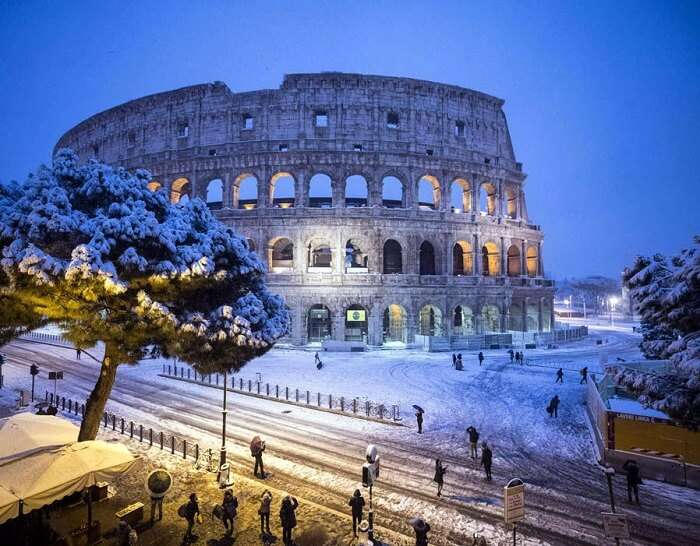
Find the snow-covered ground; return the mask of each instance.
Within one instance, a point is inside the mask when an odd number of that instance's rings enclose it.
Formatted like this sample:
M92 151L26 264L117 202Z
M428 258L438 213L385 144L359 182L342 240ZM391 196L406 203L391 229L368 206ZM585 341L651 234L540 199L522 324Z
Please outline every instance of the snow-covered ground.
M465 372L454 371L449 354L401 350L321 354L325 367L320 372L314 367L314 352L276 349L249 364L239 376L254 379L259 372L264 382L347 397L362 396L388 404L399 403L406 427L393 427L235 394L230 395L229 440L236 470L248 474L251 459L246 446L254 434L262 434L268 441L266 464L273 474L269 484L334 513L346 511L347 498L358 485L366 443L377 443L382 457L381 481L375 491L378 527L398 545L410 537L409 518L421 514L433 527L431 544L463 546L471 543L471 533L480 529L492 539L506 540L507 533L502 523L502 487L510 478L519 477L528 484L526 521L520 526L526 544L598 544L602 535L600 513L608 508L607 488L596 464L583 409L584 386L580 385L578 370L585 365L595 373L602 358L638 359L637 338L625 324L614 328L594 329L590 338L549 350L526 351L527 366L512 365L506 351L485 351L486 360L480 368L475 352L463 352ZM157 376L164 362L150 359L137 366L121 366L108 410L158 430L163 429L213 447L219 443L221 391ZM700 530L700 492L647 481L640 508L621 507L630 515L634 537L632 544L690 544ZM5 368L6 382L15 389L29 386L28 362L38 361L42 369L38 390L53 389L44 378L47 369L63 369L67 374L60 391L67 396L84 398L94 382L99 368L85 357L76 362L74 351L17 341L4 349L10 360ZM485 482L479 466L469 458L464 428L475 425L494 450L494 482ZM449 467L442 499L437 499L432 481L435 457L443 459ZM425 434L417 435L410 406L415 403L426 409ZM558 419L550 418L544 408L555 393L562 399ZM564 385L555 385L555 370L561 366L565 371ZM623 498L622 478L615 489L619 501Z

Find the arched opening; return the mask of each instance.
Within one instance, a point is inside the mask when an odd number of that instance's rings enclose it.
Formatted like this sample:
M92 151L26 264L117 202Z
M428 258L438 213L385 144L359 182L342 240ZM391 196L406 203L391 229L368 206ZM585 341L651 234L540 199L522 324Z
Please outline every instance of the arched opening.
M495 243L488 241L482 248L482 274L485 276L497 276L500 274L499 253L497 245Z
M294 249L292 241L287 238L282 237L273 242L270 251L270 256L269 261L271 272L285 272L292 271L294 266L293 262L294 258Z
M455 307L453 314L453 331L454 335L461 336L471 335L474 334L474 319L472 309L467 306L459 305Z
M517 188L513 186L507 186L505 191L506 207L506 213L509 218L515 219L517 216Z
M552 330L551 318L552 316L551 308L551 304L549 300L544 300L542 303L542 319L541 330L544 332L548 332Z
M220 209L223 205L223 191L224 187L223 180L218 178L208 181L206 189L206 200L207 206L211 209Z
M383 274L402 274L402 247L396 240L390 239L384 243L383 250Z
M419 181L418 190L419 208L427 210L435 210L439 208L440 202L440 187L438 179L436 177L429 175L424 175Z
M309 206L315 208L332 208L332 183L331 179L328 175L319 173L312 176L309 182Z
M433 245L427 241L423 241L419 250L419 271L420 275L435 275L436 273L435 255Z
M182 203L186 203L190 200L191 192L191 184L187 178L178 178L173 182L171 186L170 199L172 204Z
M361 341L366 342L368 334L368 314L366 309L362 306L357 304L353 304L346 309L345 324L345 341Z
M512 303L509 307L508 326L508 330L515 331L523 331L523 313L521 305L518 303Z
M353 175L346 178L345 189L345 203L346 207L366 207L368 204L368 185L366 179L360 175Z
M539 311L538 307L536 303L527 303L527 331L539 331Z
M472 211L472 199L471 186L469 182L463 179L456 179L451 183L450 198L451 210L455 213L462 213Z
M319 304L314 304L309 310L307 314L307 330L308 342L320 342L331 337L332 332L331 323L331 315L330 311L325 305Z
M512 245L508 248L507 255L507 272L509 277L515 277L521 275L521 260L520 251L517 245Z
M242 174L236 178L233 187L234 196L233 197L234 208L249 210L255 209L257 207L258 195L258 181L256 177L250 174Z
M290 208L295 206L295 180L291 174L284 172L274 174L270 181L270 201L275 208Z
M465 241L458 241L453 247L453 275L457 276L468 275L473 275L473 257L471 244Z
M497 202L496 186L492 183L489 182L481 184L479 194L479 209L483 214L492 215L496 215L496 200Z
M527 261L527 272L528 276L533 277L538 276L538 264L539 260L537 247L533 245L527 247L527 255L526 253Z
M162 188L162 186L160 182L153 180L147 184L147 188L151 191L154 192Z
M494 305L485 305L482 307L481 320L482 318L483 333L496 333L501 331L500 323L500 313L498 307Z
M368 268L368 256L361 249L358 241L351 239L347 241L345 248L345 259L344 264L346 272L367 272Z
M326 241L312 241L308 246L308 266L310 271L323 272L331 270L333 254L330 244Z
M426 305L420 310L419 319L419 331L420 335L429 336L442 336L442 313L438 307L431 305Z
M383 343L407 343L407 314L404 308L397 304L391 304L385 309L383 317Z
M382 206L388 208L400 208L404 207L404 185L396 176L385 176L382 180Z

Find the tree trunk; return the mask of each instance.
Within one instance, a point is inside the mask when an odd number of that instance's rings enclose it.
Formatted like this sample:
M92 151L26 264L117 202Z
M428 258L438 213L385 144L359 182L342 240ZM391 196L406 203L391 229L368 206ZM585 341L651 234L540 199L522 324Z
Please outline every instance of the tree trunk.
M78 441L95 440L103 415L105 406L110 394L116 378L116 374L118 363L114 362L110 355L109 346L105 346L105 355L102 361L100 375L93 390L87 400L85 408L85 414L79 431Z

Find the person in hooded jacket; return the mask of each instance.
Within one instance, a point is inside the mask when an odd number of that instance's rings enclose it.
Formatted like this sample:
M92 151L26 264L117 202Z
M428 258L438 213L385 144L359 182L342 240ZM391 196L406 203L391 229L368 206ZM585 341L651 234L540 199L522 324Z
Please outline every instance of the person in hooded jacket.
M365 501L361 494L360 490L356 489L353 495L350 499L348 504L351 508L352 515L353 529L353 536L357 538L357 525L359 525L362 520L363 513L363 509L365 505Z
M431 529L430 525L423 520L419 519L414 521L412 525L414 529L416 538L415 546L428 546L428 533Z
M624 463L622 468L626 471L628 501L632 504L632 496L634 493L634 497L637 504L640 504L639 497L639 491L638 487L642 482L640 468L635 460L629 459Z
M193 529L195 524L196 518L200 514L198 500L196 494L192 493L189 497L189 502L185 506L185 514L184 516L188 524L185 535L183 539L183 543L186 544L195 539L195 535L193 533Z
M298 501L290 495L287 495L282 501L280 511L280 520L283 531L283 544L286 546L290 546L294 545L292 536L293 530L297 524L295 512L298 506Z
M270 517L270 510L271 502L273 497L269 490L265 490L261 496L261 500L260 507L258 512L260 516L261 534L265 534L269 535L271 534L269 521Z
M444 476L447 471L447 467L442 465L441 459L436 459L435 464L435 472L433 481L437 483L438 486L437 495L440 498L441 494L444 482Z
M222 521L226 529L227 534L231 535L234 530L234 523L237 512L238 502L232 491L229 489L225 491L222 504L223 510L223 514Z
M477 450L479 437L479 433L474 426L469 426L466 430L469 436L470 448L470 456L474 459L476 459L478 455Z
M492 477L491 473L492 463L492 453L491 449L486 442L482 442L482 453L481 464L484 468L486 475L486 480L491 481Z
M484 360L484 356L483 352L479 352L478 355L479 365L481 366Z

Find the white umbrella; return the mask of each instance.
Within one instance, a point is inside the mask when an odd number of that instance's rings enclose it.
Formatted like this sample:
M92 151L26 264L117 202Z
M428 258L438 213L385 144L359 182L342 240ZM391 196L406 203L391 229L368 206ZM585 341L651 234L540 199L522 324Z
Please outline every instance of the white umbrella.
M31 413L20 413L8 418L0 420L0 464L41 451L58 448L76 442L78 437L79 428L69 421L60 417L47 415L38 415Z

